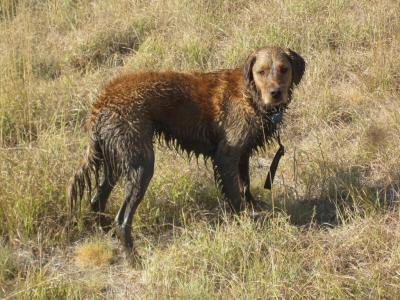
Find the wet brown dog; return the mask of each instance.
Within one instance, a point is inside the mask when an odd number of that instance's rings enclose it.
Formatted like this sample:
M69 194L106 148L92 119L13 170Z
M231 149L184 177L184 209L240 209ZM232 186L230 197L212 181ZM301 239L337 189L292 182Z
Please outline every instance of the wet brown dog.
M289 49L270 47L257 50L248 57L243 67L209 73L143 72L118 77L104 87L88 116L87 123L90 139L86 158L79 171L73 176L69 189L69 198L72 207L83 197L85 186L90 192L91 188L90 177L94 175L97 191L91 202L92 210L99 213L104 212L107 200L118 179L123 176L125 184L125 191L122 205L116 217L117 233L122 243L128 251L132 250L133 244L131 233L132 218L145 193L153 174L154 164L153 142L156 137L163 138L166 142L195 155L201 154L212 161L216 180L233 211L237 213L242 210L242 197L247 201L254 201L250 190L249 167L249 158L255 150L271 140L276 130L276 126L271 120L272 112L277 109L284 109L290 101L293 87L300 82L305 68L305 62L298 54Z

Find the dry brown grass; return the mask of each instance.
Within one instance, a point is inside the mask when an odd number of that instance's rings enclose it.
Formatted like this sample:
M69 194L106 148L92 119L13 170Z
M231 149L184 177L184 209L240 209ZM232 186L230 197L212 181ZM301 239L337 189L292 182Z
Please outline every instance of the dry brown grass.
M399 226L400 150L400 7L397 0L279 1L186 1L170 0L130 1L47 1L0 0L0 297L33 298L118 298L153 297L214 298L356 299L374 298L397 299L400 293ZM103 83L116 74L139 69L211 70L238 66L253 49L268 44L276 44L293 48L305 58L308 64L304 79L295 93L282 136L288 151L280 164L273 192L260 189L267 171L261 158L268 163L275 149L262 153L251 161L254 194L268 207L265 218L256 223L246 217L235 223L226 216L213 182L211 170L183 158L164 148L158 148L156 173L136 218L134 230L138 248L143 258L141 266L130 267L107 235L100 235L98 251L93 243L80 255L76 241L89 238L97 232L85 207L73 226L68 227L68 211L65 199L65 189L68 179L78 164L86 141L81 126L83 118ZM104 251L112 250L112 264L106 263L96 268L75 266L75 256L86 257L89 265L94 265ZM118 188L111 198L107 212L114 217L123 192Z
M82 268L93 267L99 267L111 264L113 260L113 252L110 246L105 243L106 242L99 240L95 240L97 241L86 242L76 247L75 252L75 259L78 266Z

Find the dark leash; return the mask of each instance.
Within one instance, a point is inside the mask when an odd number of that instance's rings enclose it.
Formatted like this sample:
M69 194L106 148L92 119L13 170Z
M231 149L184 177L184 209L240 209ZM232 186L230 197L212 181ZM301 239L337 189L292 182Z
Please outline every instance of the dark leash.
M264 186L265 189L271 190L274 179L279 162L281 158L284 154L284 147L281 142L280 137L280 133L279 128L278 130L275 137L279 145L279 149L277 151L271 163L270 167ZM275 125L279 124L282 120L282 112L280 111L272 115L271 120L271 122Z

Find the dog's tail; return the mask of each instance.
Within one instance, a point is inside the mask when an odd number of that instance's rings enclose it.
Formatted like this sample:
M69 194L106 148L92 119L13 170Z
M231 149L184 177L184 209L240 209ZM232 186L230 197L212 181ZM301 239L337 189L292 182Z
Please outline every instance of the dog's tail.
M91 141L87 149L84 160L79 169L72 177L70 181L67 193L70 210L72 211L76 209L78 202L81 206L81 201L84 195L85 190L87 191L88 197L90 200L92 189L92 176L95 180L95 186L98 186L99 182L99 172L102 162L102 153L100 148L96 139L92 135Z

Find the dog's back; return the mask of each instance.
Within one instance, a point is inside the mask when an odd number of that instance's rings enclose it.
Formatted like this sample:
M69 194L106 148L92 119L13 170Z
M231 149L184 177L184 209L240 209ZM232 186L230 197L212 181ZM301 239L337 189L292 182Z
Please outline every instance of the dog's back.
M201 154L209 157L214 152L217 142L223 134L223 124L231 103L235 101L243 101L243 81L240 69L208 73L149 72L122 75L106 85L94 105L88 117L88 129L93 130L97 122L105 122L101 115L106 115L128 125L133 130L139 135L148 134L154 134L190 153ZM140 136L140 139L149 137Z

